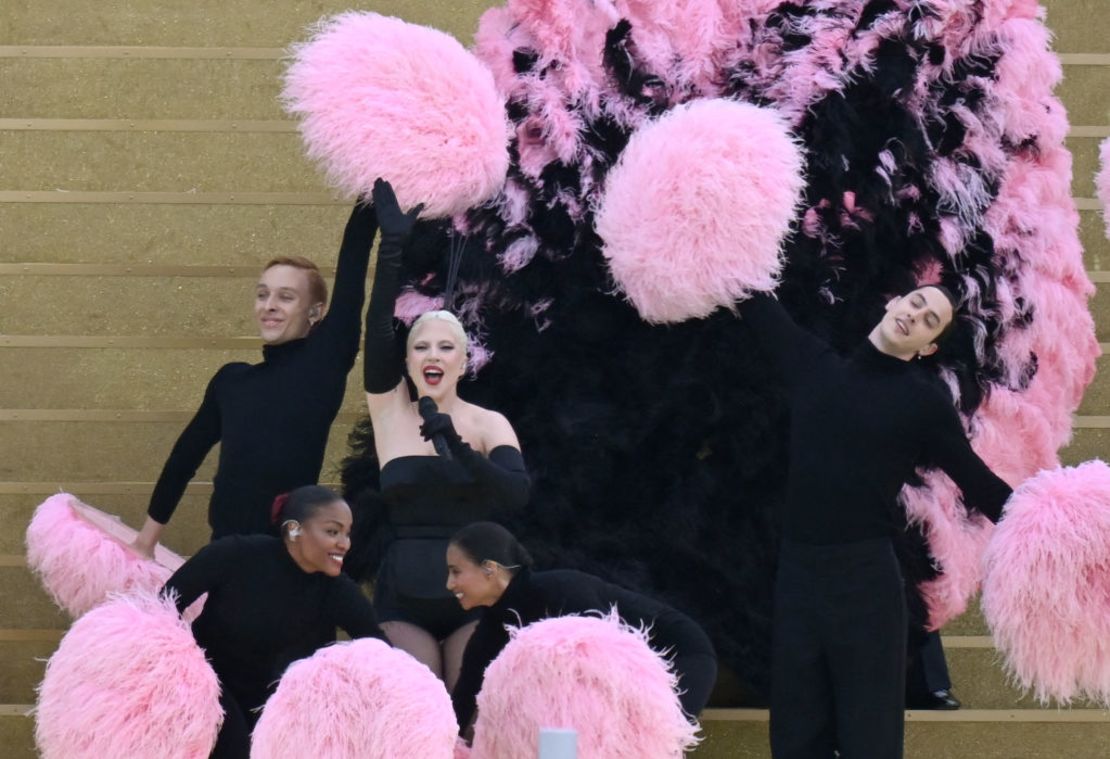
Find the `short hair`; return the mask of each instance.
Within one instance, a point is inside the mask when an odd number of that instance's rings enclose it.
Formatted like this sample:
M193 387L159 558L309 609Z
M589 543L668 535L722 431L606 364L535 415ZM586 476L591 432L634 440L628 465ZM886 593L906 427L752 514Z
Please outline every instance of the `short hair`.
M449 544L458 547L474 564L480 564L486 561L492 561L512 571L521 568L532 568L533 560L530 554L510 531L498 523L485 521L472 523L460 529L451 537Z
M459 319L452 312L445 310L433 310L422 314L411 324L406 341L406 353L411 350L417 332L420 326L430 321L435 320L443 321L448 325L461 346L464 352L468 351L469 339Z
M289 521L303 522L312 517L321 508L335 502L343 502L342 497L334 491L324 486L316 485L305 485L276 497L273 503L271 513L271 520L274 525L283 525Z
M307 258L299 256L279 256L270 260L263 269L264 273L275 266L283 265L299 269L306 273L309 284L309 295L312 303L327 303L328 297L328 290L327 285L316 264Z

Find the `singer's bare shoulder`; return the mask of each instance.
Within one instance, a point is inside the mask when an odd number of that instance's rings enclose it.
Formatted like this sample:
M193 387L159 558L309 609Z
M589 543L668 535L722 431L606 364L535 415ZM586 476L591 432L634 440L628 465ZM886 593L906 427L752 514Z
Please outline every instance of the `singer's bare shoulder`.
M496 411L471 404L471 408L476 412L474 419L475 425L480 432L480 437L482 441L482 452L486 454L499 446L506 445L520 449L520 445L513 427L504 415Z

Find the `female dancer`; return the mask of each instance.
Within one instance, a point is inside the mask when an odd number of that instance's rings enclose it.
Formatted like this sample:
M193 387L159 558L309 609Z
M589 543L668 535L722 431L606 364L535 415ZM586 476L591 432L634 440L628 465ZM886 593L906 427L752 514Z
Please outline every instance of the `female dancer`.
M282 538L265 535L230 536L208 544L176 571L161 592L174 595L177 608L182 611L203 594L208 594L202 613L193 624L193 633L219 678L225 716L212 757L245 759L250 753L249 735L274 685L289 664L336 640L337 626L353 637L385 637L377 625L370 602L351 579L341 573L342 561L350 545L351 511L334 491L315 485L301 487L275 502L275 520L281 527Z
M463 609L482 609L480 621L465 650L461 674L451 695L461 731L467 732L475 716L476 700L487 667L509 641L506 625L523 626L545 618L596 611L607 612L615 606L621 619L633 626L649 628L650 643L656 650L668 652L678 675L682 708L693 717L705 707L716 680L717 664L715 651L705 632L688 616L655 600L604 581L592 575L573 570L532 571L530 554L507 529L493 522L478 522L462 528L452 536L447 551L447 586Z
M146 521L134 544L141 553L151 556L188 483L212 447L221 443L208 517L213 540L227 535L263 533L269 529L269 508L276 495L318 480L331 425L341 405L348 375L356 356L369 253L376 226L373 208L358 203L348 221L338 259L333 303L324 316L328 290L315 264L301 257L277 258L267 264L256 287L255 313L263 343L263 362L254 365L238 362L224 365L210 381L201 406L176 442L152 493Z
M776 300L759 294L739 307L786 382L791 411L790 459L780 558L775 593L771 713L772 753L778 759L844 756L892 759L902 756L907 619L902 576L889 538L896 532L897 496L917 466L937 466L961 488L966 504L996 522L1012 489L988 469L971 448L950 399L913 362L934 353L954 318L957 303L945 287L924 286L891 300L881 321L849 357L840 356L815 336L798 327Z
M402 251L420 208L403 214L389 183L378 179L372 194L382 232L366 325L364 361L367 402L381 474L381 493L386 503L384 530L388 543L375 579L374 604L379 620L393 644L417 657L452 686L473 624L442 585L444 553L449 536L461 525L503 509L519 508L527 503L529 484L515 431L501 414L464 401L457 395L457 385L466 368L467 337L456 317L446 311L428 312L415 321L408 334L403 367L393 327L393 313L398 292ZM431 399L438 412L426 408L423 419L401 369L405 368L419 399Z

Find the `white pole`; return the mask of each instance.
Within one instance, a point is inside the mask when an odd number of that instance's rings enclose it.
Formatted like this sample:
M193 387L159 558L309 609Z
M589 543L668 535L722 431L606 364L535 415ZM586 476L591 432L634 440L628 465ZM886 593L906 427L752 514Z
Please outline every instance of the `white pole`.
M544 728L540 730L539 743L539 759L577 759L577 731L568 729Z

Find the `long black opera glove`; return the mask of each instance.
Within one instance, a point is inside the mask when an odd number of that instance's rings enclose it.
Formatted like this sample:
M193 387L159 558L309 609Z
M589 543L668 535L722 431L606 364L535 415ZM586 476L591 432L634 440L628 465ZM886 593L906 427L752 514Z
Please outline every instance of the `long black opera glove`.
M488 459L469 446L458 434L449 415L442 413L436 413L428 418L420 427L420 433L426 441L440 435L445 440L452 454L470 473L476 481L493 491L501 504L509 508L521 508L527 504L530 490L530 481L520 451L509 445L498 446L491 451Z
M403 250L423 205L418 205L407 213L402 212L391 185L379 178L375 183L372 194L380 231L380 240L373 284L366 316L365 343L363 360L364 376L364 388L368 393L379 394L391 391L401 382L402 365L399 359L393 324L394 307L400 290L400 274Z

